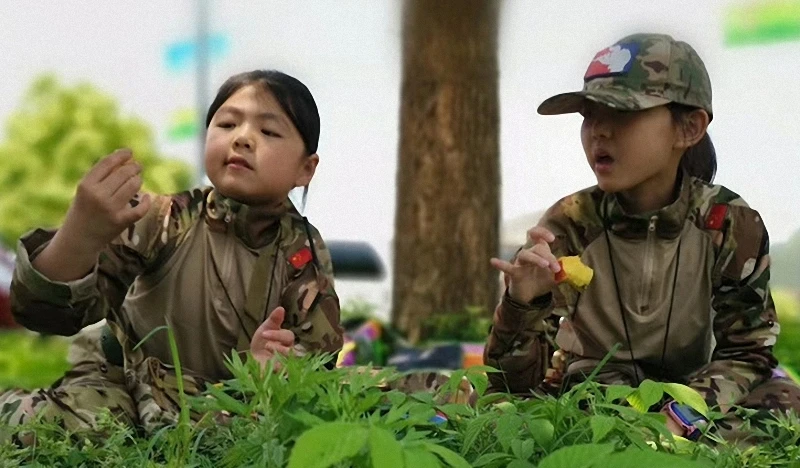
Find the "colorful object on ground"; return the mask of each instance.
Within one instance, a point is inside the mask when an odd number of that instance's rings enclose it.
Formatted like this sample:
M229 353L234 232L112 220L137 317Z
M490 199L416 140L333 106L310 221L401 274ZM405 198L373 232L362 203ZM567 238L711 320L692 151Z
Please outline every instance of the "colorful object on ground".
M198 45L195 39L178 41L167 45L165 53L165 64L168 69L173 72L180 72L186 70L197 60L198 50ZM212 34L207 39L207 50L209 61L220 59L229 53L230 49L230 40L228 36L220 34Z
M383 326L377 319L368 319L353 332L349 333L345 332L343 347L338 356L337 363L337 367L353 366L363 364L369 364L382 366L386 364L389 345L382 340L383 334Z
M593 276L593 270L584 264L582 262L578 256L568 256L559 258L559 262L561 269L555 276L556 283L566 282L578 291L583 291L589 284Z
M800 0L764 0L750 2L733 6L727 11L724 26L725 44L731 46L738 46L771 43L800 40Z
M197 112L193 109L189 108L185 108L174 112L171 116L168 131L168 137L172 140L185 140L194 138L198 134L199 128Z
M451 370L464 369L483 364L484 343L463 343L455 342L430 345L423 348L417 348L407 345L400 345L389 328L376 319L367 319L359 324L354 330L345 330L343 347L338 356L337 367L361 366L367 365L396 367L400 372L421 369L430 369Z

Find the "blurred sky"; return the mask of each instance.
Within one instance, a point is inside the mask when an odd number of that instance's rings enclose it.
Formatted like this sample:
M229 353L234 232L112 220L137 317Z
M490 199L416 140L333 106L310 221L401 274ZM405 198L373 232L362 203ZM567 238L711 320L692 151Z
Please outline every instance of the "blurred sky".
M502 214L506 220L545 208L562 196L595 183L579 145L580 116L538 117L536 106L551 94L579 89L586 66L596 52L628 33L647 31L668 33L693 45L705 61L713 82L715 119L709 128L718 152L719 170L716 181L739 193L764 216L773 241L785 241L800 225L800 128L797 114L800 101L800 42L731 48L724 46L723 19L731 0L610 1L568 0L544 2L504 0L501 20L500 59ZM211 31L230 38L229 54L211 64L209 99L228 75L257 68L276 68L298 77L311 88L321 112L320 166L312 184L306 213L327 239L367 239L389 263L394 217L400 74L400 0L277 1L265 0L210 0ZM199 149L194 140L177 144L166 137L171 113L195 105L194 69L176 73L164 64L168 44L192 38L195 28L195 0L101 2L97 1L4 0L0 5L0 71L0 122L13 112L35 75L52 70L69 83L87 79L119 99L125 112L139 115L155 126L162 152L195 163Z

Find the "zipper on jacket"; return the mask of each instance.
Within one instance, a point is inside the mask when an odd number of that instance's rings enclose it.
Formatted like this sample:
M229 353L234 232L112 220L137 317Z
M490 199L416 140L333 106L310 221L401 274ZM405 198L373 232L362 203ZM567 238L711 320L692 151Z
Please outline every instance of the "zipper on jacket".
M644 255L644 267L641 292L639 299L639 312L644 313L648 312L653 280L655 259L653 254L656 237L656 224L658 217L655 215L650 218L649 222Z

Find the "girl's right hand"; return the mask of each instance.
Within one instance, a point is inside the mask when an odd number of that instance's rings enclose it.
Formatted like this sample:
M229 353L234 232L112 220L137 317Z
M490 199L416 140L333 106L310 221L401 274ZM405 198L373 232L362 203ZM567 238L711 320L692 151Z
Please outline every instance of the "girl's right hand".
M512 263L496 258L491 258L491 263L494 267L508 275L508 293L515 300L524 303L529 303L534 299L548 293L556 285L555 276L561 269L559 262L550 250L550 244L556 240L554 234L544 227L537 226L528 231L528 237L531 247L521 249Z
M136 203L131 202L142 187L141 168L134 160L130 150L122 149L114 152L100 161L86 174L77 187L76 194L66 216L65 221L57 234L61 242L68 240L73 249L83 253L98 253L127 228L142 218L150 207L150 199L146 194Z

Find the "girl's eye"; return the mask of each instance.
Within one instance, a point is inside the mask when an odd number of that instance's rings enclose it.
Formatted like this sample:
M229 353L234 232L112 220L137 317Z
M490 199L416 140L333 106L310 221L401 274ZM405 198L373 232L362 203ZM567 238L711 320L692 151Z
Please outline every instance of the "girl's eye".
M264 129L262 130L262 134L263 134L267 136L280 138L281 136L281 135L277 133L270 130Z
M226 129L233 128L234 126L234 124L230 122L221 122L216 125L220 128Z

